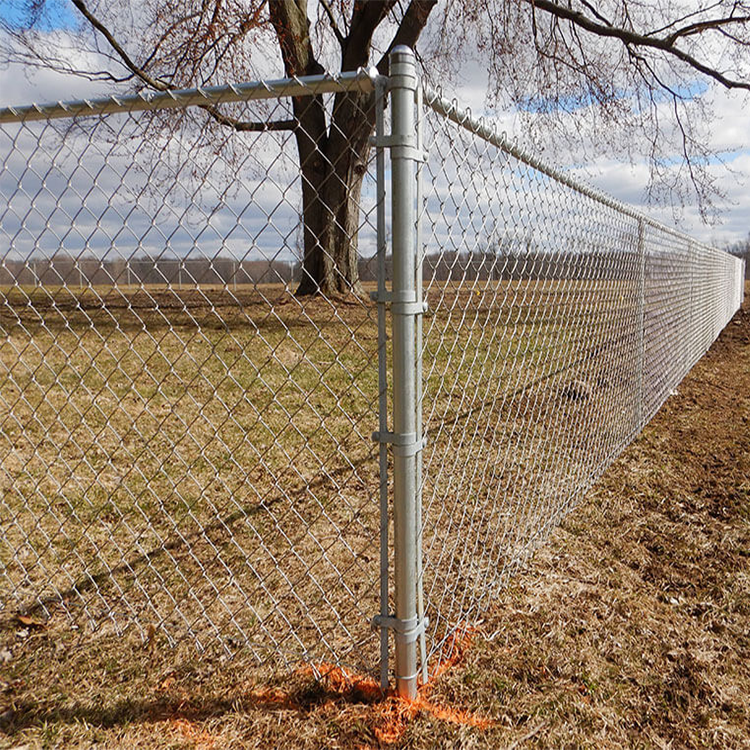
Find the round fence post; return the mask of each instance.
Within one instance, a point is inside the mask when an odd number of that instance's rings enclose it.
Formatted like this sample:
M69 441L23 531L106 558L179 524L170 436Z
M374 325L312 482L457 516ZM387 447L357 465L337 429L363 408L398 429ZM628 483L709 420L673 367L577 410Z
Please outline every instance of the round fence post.
M393 270L392 293L393 389L393 493L395 605L395 660L397 693L412 700L417 694L417 641L420 624L417 617L417 498L416 475L417 445L420 431L416 422L416 320L418 303L416 285L416 239L415 168L416 142L415 119L417 79L416 59L412 49L398 45L390 54L389 71L392 112L391 155L392 173L392 216Z

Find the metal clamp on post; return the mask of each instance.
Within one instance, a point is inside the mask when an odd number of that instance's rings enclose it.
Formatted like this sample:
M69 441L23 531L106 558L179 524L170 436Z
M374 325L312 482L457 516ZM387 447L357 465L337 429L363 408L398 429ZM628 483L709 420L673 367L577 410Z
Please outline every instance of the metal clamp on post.
M405 456L414 456L425 448L427 444L427 436L418 439L416 432L407 433L377 432L372 432L372 440L380 443L391 444L394 455Z
M406 620L399 619L392 615L377 615L371 619L372 629L379 629L384 628L392 630L397 641L404 644L408 644L416 642L420 635L424 633L429 625L429 618L424 617L421 621L415 616Z
M412 292L405 293L391 292L385 292L382 296L376 292L370 292L370 299L379 304L390 304L393 314L400 315L423 315L429 310L427 301L418 301Z
M419 147L416 135L397 135L371 136L369 140L370 144L378 148L385 148L394 150L394 156L423 163L427 161L429 152Z

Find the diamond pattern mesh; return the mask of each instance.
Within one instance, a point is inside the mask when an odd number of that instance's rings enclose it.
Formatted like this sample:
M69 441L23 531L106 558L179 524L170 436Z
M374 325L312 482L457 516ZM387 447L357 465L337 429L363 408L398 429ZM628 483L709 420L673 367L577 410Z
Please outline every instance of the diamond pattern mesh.
M272 657L374 665L378 645L368 620L378 609L378 463L370 432L377 426L377 313L363 292L340 299L295 297L300 277L302 182L293 132L237 132L218 126L198 107L143 113L123 109L107 114L11 122L0 128L0 488L2 605L53 616L60 611L87 628L155 627L172 642L188 636L200 647L246 648L262 662ZM355 229L362 277L367 279L375 246L375 185L367 171ZM289 99L226 104L222 111L242 120L286 120L291 117Z
M526 156L487 127L433 92L427 92L428 107L421 122L429 156L422 168L422 287L430 311L424 320L422 412L429 439L423 465L423 581L426 613L430 619L429 652L434 654L450 636L475 622L511 574L646 424L720 332L740 304L742 267L738 260L640 216Z

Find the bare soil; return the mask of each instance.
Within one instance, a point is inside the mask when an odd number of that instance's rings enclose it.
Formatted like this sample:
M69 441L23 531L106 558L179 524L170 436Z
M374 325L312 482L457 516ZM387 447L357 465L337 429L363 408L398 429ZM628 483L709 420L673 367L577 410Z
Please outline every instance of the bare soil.
M201 657L190 644L169 648L156 635L144 645L135 631L121 637L100 633L88 643L62 622L9 621L0 635L0 747L214 748L235 747L365 748L370 747L598 747L750 748L750 286L747 303L644 431L496 600L482 623L411 706L379 693L373 682L333 671L320 683L305 669L286 676L261 672L249 661Z

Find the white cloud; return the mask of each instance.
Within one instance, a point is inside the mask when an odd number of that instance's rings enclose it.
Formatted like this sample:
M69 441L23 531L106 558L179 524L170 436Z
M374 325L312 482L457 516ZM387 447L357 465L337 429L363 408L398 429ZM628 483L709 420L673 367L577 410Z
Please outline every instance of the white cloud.
M108 91L105 83L89 81L85 78L67 73L61 73L48 68L39 68L17 63L11 63L0 69L0 107L71 100L101 96ZM106 70L109 66L106 58L82 51L71 34L65 31L56 31L49 34L46 43L60 62L72 69L84 69ZM0 36L0 45L9 45L7 38Z
M0 71L0 107L19 106L34 103L40 104L55 101L88 98L105 94L107 90L104 84L96 83L74 76L67 75L50 70L25 70L22 66L13 64Z
M587 167L588 177L583 170L574 170L575 176L587 180L593 186L669 226L673 226L705 242L722 247L746 236L750 230L750 194L747 189L750 175L750 151L732 153L728 168L720 164L710 165L709 172L716 181L716 187L726 197L715 200L718 211L718 223L708 226L702 219L696 203L687 204L675 217L672 207L654 206L646 202L645 190L649 177L648 165L644 162L631 165L604 159Z
M727 200L717 201L721 212L721 223L713 228L703 225L696 204L686 205L679 221L680 228L694 234L700 239L723 244L742 238L750 231L750 203L747 188L750 183L750 154L747 150L747 131L746 98L717 89L711 93L714 118L708 131L709 147L722 154L730 163L732 173L719 164L711 165L710 170ZM580 156L560 149L558 144L550 142L542 155L563 168L569 168L575 176L588 182L619 200L632 205L670 225L675 223L672 209L660 209L645 204L645 191L650 175L645 159L632 164L615 161L603 151L599 157L590 159L582 169L578 163ZM107 92L107 85L47 70L25 70L16 64L0 71L0 106L19 105L60 100L72 100L99 96ZM486 71L480 62L470 62L453 89L462 106L467 106L479 116L485 112ZM509 112L494 118L498 131L504 131L523 145L525 138L518 113ZM58 52L69 60L71 64L83 67L92 61L84 59L64 32L58 32ZM451 97L454 93L446 88L445 95Z

